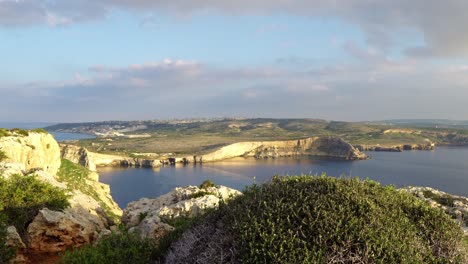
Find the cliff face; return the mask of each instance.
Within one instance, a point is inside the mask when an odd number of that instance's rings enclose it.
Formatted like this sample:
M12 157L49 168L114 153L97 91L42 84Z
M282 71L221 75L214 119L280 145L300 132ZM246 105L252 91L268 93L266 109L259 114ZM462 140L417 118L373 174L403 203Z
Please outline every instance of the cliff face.
M347 160L352 160L365 159L368 157L348 143L337 137L313 137L307 139L283 141L246 142L237 143L226 146L212 153L203 156L203 161L216 161L240 156L260 158L272 158L290 156L311 156L342 159Z
M88 169L92 171L96 171L96 166L92 157L90 157L89 152L85 148L72 145L70 145L60 144L61 156L62 158L67 159L77 164L79 164Z
M58 144L55 140L52 135L45 133L38 133L30 132L28 136L14 135L0 138L0 150L4 152L7 156L6 163L14 163L16 167L22 170L41 169L52 175L56 174L60 166L60 150Z
M15 243L24 244L19 253L27 255L46 254L57 252L95 242L103 233L108 233L111 226L115 224L108 212L120 216L123 212L112 199L109 186L98 182L98 175L93 172L89 172L81 183L84 185L83 190L92 190L93 194L83 192L77 189L71 189L66 179L57 176L61 163L61 155L59 146L51 135L44 133L34 133L30 132L29 136L21 136L17 135L0 138L0 149L7 155L7 159L0 163L0 178L13 174L17 174L26 176L34 174L42 181L63 189L70 195L69 201L70 207L62 211L53 211L46 208L42 209L27 227L27 232ZM14 231L14 227L9 227L9 237L17 240L19 236ZM3 171L1 168L8 168Z
M92 171L96 171L97 166L113 166L136 167L148 167L152 168L162 166L159 160L152 159L148 159L125 157L114 155L95 153L89 151L85 148L77 146L64 144L60 144L61 153L61 157L69 160L75 163L79 164Z

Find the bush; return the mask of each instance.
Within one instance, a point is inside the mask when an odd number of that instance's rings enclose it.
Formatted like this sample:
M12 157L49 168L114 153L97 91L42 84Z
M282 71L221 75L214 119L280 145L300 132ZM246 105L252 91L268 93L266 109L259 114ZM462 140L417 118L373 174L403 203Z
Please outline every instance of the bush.
M10 136L10 131L6 129L2 128L0 128L0 138L3 137Z
M18 128L14 128L10 130L12 132L23 136L27 136L29 135L29 131L27 130L22 129Z
M30 130L32 132L39 133L48 134L48 131L42 128L39 128Z
M61 210L69 206L68 197L63 190L38 180L36 176L29 176L13 175L6 179L0 176L0 214L4 215L6 224L15 226L20 234L24 234L27 226L37 214L40 209L46 207L52 210Z
M213 195L217 196L218 195L212 192L203 191L199 191L197 192L192 194L188 197L191 199L202 197L208 195Z
M0 149L0 162L8 158L6 154L2 151Z
M62 257L59 263L74 264L89 264L94 263L98 264L103 263L141 263L143 264L150 263L156 258L157 250L156 244L152 240L146 239L141 239L139 235L135 233L130 233L122 229L119 233L113 233L109 236L102 239L96 246L88 245L73 251L67 251Z
M210 188L211 187L215 187L216 185L210 180L205 180L199 187L199 188L204 189Z
M208 214L202 222L186 232L181 240L172 245L172 250L168 256L171 262L198 263L357 263L464 263L461 248L462 231L458 225L439 209L432 208L426 203L405 192L399 192L390 186L384 187L373 181L361 181L357 179L339 179L328 177L299 176L301 177L275 177L267 184L259 186L254 185L246 189L243 196L237 197Z

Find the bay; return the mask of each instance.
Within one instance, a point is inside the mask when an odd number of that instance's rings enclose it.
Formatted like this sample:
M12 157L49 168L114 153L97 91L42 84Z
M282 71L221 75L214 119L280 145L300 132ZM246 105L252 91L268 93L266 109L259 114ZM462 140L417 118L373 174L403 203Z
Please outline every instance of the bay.
M100 168L100 181L110 185L113 197L122 208L126 207L127 203L144 197L153 198L169 192L175 187L201 184L204 180L209 179L218 184L241 190L246 186L255 183L262 183L270 179L274 174L287 175L310 174L319 175L323 173L332 176L369 178L385 185L391 184L397 187L412 186L426 186L435 188L452 194L468 196L468 148L458 147L439 147L433 151L377 152L368 152L372 159L359 161L321 160L309 158L285 158L258 160L251 158L239 158L213 163L182 165L163 167L158 169L136 168Z

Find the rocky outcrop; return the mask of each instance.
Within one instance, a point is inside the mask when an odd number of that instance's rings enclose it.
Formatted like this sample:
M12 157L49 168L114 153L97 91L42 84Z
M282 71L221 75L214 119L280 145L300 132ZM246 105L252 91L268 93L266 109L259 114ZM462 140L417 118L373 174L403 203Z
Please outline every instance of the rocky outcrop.
M217 161L237 157L274 158L278 157L295 156L311 156L327 158L334 158L348 160L366 159L368 157L363 153L362 153L351 145L340 138L336 137L313 137L307 139L283 141L246 142L236 143L223 147L216 151L205 155L203 155L203 162Z
M94 162L93 158L90 158L90 154L86 148L77 146L64 144L60 144L61 152L61 158L67 159L75 163L79 164L92 171L96 171L96 166Z
M428 187L415 187L411 186L400 189L410 193L417 197L430 203L430 206L440 208L448 214L457 222L460 224L464 231L464 234L468 236L468 198L466 197L453 195Z
M17 135L0 138L0 149L7 154L8 159L0 163L0 177L15 174L27 176L34 174L38 179L56 187L64 189L70 196L69 200L70 206L62 211L53 211L46 208L41 209L32 222L28 224L26 231L22 236L16 235L13 229L8 230L9 242L20 246L23 256L61 252L70 248L76 248L96 241L103 233L107 233L115 223L110 214L119 216L123 213L111 196L109 186L98 182L98 173L90 172L88 176L79 183L85 186L81 190L75 189L70 189L65 179L57 177L57 172L61 164L61 154L59 146L52 136L45 133L39 133L29 132L29 136L21 136ZM68 148L67 153L69 159L73 152L77 155L82 155L87 151L83 150ZM76 160L79 164L81 159L76 159Z
M6 154L7 158L4 163L17 163L13 166L19 166L22 170L26 171L34 169L40 169L45 171L52 175L56 174L60 166L60 150L58 144L51 134L43 133L29 132L29 136L13 135L0 138L0 150Z
M221 200L226 200L241 194L239 191L227 187L221 186L202 188L194 186L190 186L182 188L176 188L171 192L154 199L144 198L134 202L129 203L122 216L122 223L126 225L130 230L139 232L142 237L158 238L170 231L174 229L166 221L181 216L195 216L201 214L206 209L216 207Z
M64 144L60 144L61 152L61 157L69 160L75 163L80 164L90 170L95 171L98 166L112 166L133 167L137 167L156 168L161 166L161 161L154 159L148 159L127 157L121 156L96 153L88 151L86 148L73 145Z

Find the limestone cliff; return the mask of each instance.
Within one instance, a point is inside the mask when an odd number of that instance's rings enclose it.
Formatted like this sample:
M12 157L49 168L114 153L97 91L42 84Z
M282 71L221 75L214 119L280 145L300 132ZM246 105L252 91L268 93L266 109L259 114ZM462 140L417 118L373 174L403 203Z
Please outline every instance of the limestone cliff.
M60 144L61 153L61 157L65 159L67 159L77 164L79 164L88 169L92 171L96 171L96 166L94 162L94 160L89 153L86 148L75 146L74 145Z
M127 157L115 155L96 153L87 150L86 148L72 145L64 144L60 144L61 153L61 157L69 160L75 163L79 164L92 171L96 171L97 166L113 166L136 167L148 167L153 168L161 166L160 160L151 159L147 159Z
M41 169L52 175L56 174L60 166L60 150L58 144L55 140L52 135L45 133L41 133L29 132L29 136L14 134L4 137L0 137L0 150L6 154L7 158L4 163L13 163L21 170Z
M102 232L106 233L114 223L111 214L119 216L123 213L111 197L109 186L98 182L98 175L90 171L81 182L83 189L72 189L65 178L57 176L61 165L61 155L59 146L50 134L29 132L29 135L12 135L0 138L0 149L6 154L7 159L0 163L0 177L7 177L12 174L17 174L26 176L34 174L41 180L59 188L65 189L70 196L69 201L70 207L62 211L53 211L46 208L42 209L27 227L27 232L20 238L23 240L17 241L20 236L16 236L13 227L9 227L9 235L16 244L25 244L20 251L26 255L45 254L60 252L70 248L75 248L96 241ZM92 194L88 191L84 190L92 190Z
M270 158L290 156L311 156L349 160L365 159L368 157L348 143L337 137L313 137L305 139L282 141L245 142L236 143L223 147L216 151L203 156L203 161L208 162L243 156L245 157L266 158Z

